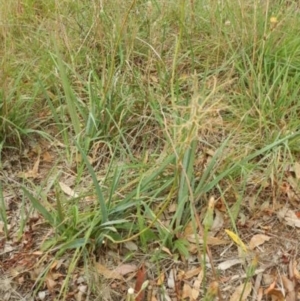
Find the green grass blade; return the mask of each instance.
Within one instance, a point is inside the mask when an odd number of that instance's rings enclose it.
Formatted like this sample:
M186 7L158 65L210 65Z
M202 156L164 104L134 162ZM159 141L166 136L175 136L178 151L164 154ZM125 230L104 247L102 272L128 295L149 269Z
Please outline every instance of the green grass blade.
M102 221L104 223L108 221L108 216L106 202L105 200L100 186L93 168L90 163L85 153L82 149L76 141L76 143L77 147L86 165L90 175L92 178L100 206L101 211Z
M25 187L22 187L22 189L24 193L28 198L31 202L33 206L38 212L42 214L45 219L51 224L49 225L56 226L55 219L51 213L34 197Z

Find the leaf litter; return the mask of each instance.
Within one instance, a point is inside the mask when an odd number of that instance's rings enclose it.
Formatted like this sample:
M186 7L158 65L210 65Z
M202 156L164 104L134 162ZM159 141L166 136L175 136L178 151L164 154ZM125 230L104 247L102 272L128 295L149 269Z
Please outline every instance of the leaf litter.
M109 263L109 259L94 264L96 273L102 280L106 287L106 293L112 296L118 291L124 296L130 287L134 288L135 300L141 300L147 298L152 301L164 299L169 300L202 300L204 296L204 269L198 254L198 244L201 248L205 240L212 254L212 263L218 271L219 277L215 278L211 265L206 264L206 283L207 291L206 296L215 301L218 295L224 300L238 300L243 292L243 301L253 296L254 300L263 300L269 296L276 300L283 300L294 301L298 292L298 284L300 277L298 262L300 261L297 246L297 236L299 225L299 218L293 205L298 192L296 191L290 204L276 203L281 207L274 209L271 204L265 203L263 209L255 216L250 216L246 211L242 212L246 220L238 226L238 234L230 228L230 220L222 206L217 205L213 210L213 218L211 227L207 237L203 237L203 233L190 223L185 227L183 236L188 242L190 258L179 257L170 249L162 246L161 250L167 259L168 266L162 266L162 270L158 273L156 265L151 263L152 255L147 256L141 261L133 255L133 260L114 264ZM11 239L4 239L4 231L0 232L3 238L1 242L1 268L6 276L0 278L6 300L18 300L18 294L26 295L31 289L46 265L36 265L41 259L51 262L51 256L40 251L39 244L47 233L41 230L40 217L36 216L25 228L29 229L18 239L17 230L18 219L11 217L9 225ZM50 300L57 294L66 276L66 271L68 264L68 257L60 263L56 262L45 276L45 286L38 291L38 299L43 300ZM72 278L73 288L69 293L68 301L75 297L79 300L85 300L89 293L89 282L82 273L79 266ZM34 163L23 176L38 180L42 177L45 170L43 166L43 155L33 152L32 156ZM123 254L130 252L135 255L140 252L138 241L126 241L123 246L124 251L119 254L121 261ZM69 197L79 197L71 187L69 179L61 179L59 183L61 190ZM290 191L298 189L294 181L293 186L282 190L282 196L288 198L292 196ZM291 184L292 172L298 180L297 170L299 166L295 165L293 170L287 176ZM260 200L256 198L251 207L251 211L255 211ZM55 156L48 149L45 161ZM6 193L6 199L8 203L14 200ZM255 257L259 259L257 265L251 265ZM174 214L174 207L170 206L169 214ZM111 300L123 300L120 297L111 297ZM22 289L17 293L16 288L21 285ZM36 235L40 235L41 241L35 239ZM14 208L20 213L21 206ZM244 250L244 255L240 254L239 249ZM29 277L23 277L28 272ZM16 211L12 211L15 217L16 215ZM248 273L251 266L253 270ZM270 188L265 184L265 189Z

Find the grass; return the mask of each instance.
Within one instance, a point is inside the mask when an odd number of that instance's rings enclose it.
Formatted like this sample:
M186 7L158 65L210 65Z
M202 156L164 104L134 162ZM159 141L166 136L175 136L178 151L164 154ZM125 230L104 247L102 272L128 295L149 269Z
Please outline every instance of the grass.
M45 254L55 253L55 260L68 253L70 258L69 276L82 260L88 269L90 255L100 247L135 241L145 254L152 243L169 248L172 253L187 256L189 252L186 240L179 238L186 225L192 220L195 230L202 225L197 213L207 207L210 196L225 199L233 229L237 232L235 224L249 185L257 184L257 198L265 193L263 183L270 181L279 185L282 181L284 166L298 160L299 112L300 47L298 31L300 20L295 3L286 4L282 1L199 1L114 1L56 1L49 3L36 3L29 0L6 2L1 0L0 55L1 59L0 134L3 160L9 160L7 153L13 149L22 152L29 148L28 141L47 138L48 148L57 155L54 168L45 171L38 183L29 179L20 185L30 205L41 214L54 234L41 245ZM71 185L78 195L67 199L59 184L70 176L73 178ZM1 203L0 218L5 224L5 231L8 236L9 219ZM67 297L68 277L58 297ZM176 209L167 223L164 216L170 209L174 205ZM4 191L10 189L8 181L4 181L0 195L3 200ZM40 277L46 277L46 269ZM55 196L49 202L49 195ZM199 254L203 251L199 244Z

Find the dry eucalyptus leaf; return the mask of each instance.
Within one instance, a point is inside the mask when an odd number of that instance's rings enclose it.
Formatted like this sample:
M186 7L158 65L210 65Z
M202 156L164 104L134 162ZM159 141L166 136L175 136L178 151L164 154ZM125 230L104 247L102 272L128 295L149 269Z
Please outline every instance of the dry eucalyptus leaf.
M194 300L192 296L193 294L193 290L189 284L188 283L184 283L183 287L182 296L182 300L188 299L189 300Z
M254 249L258 246L262 245L265 242L270 240L272 238L268 236L263 234L256 234L258 235L254 235L251 239L249 244L249 248L253 250Z
M207 237L206 243L209 245L225 245L230 243L229 241L220 239L216 237L209 237L211 236ZM186 237L189 242L191 243L195 243L200 242L198 243L203 244L203 239L199 234L197 237L193 234L191 235L189 235Z
M243 262L243 260L239 259L233 259L225 261L221 263L216 267L220 270L224 270L222 271L226 270L231 267L238 264L242 264Z
M288 292L294 291L295 287L294 282L289 279L284 275L281 276L283 277L281 277L283 285L287 293Z
M252 289L252 285L251 282L247 282L246 284L243 283L236 288L234 292L230 298L230 301L234 301L247 300L247 298L250 294ZM243 292L243 296L242 294Z
M105 278L108 279L117 279L122 280L123 278L120 273L119 273L115 271L110 270L104 266L99 263L97 263L95 264L97 272Z
M167 284L168 288L174 289L175 287L175 273L176 273L175 269L171 269L169 273L168 279L167 280Z
M215 218L214 218L212 226L211 231L212 232L220 230L223 226L224 224L224 220L222 212L218 211L220 210L215 209Z
M137 270L137 266L136 265L124 264L119 266L114 270L114 272L119 273L119 274L124 276L124 275L128 274Z
M281 278L282 278L282 282L286 292L285 300L288 301L297 301L295 286L294 282L283 275Z
M277 216L279 219L279 220L283 221L288 225L293 227L297 227L300 228L300 220L295 213L291 210L285 207L283 208L277 212Z
M27 179L27 178L31 178L35 179L39 177L40 176L38 171L39 171L40 158L40 154L39 153L36 161L34 164L33 168L24 173L21 172L19 175L21 177L23 177Z
M59 185L62 191L67 195L71 197L73 197L77 198L78 196L78 194L72 189L67 185L65 183L61 182L59 182Z
M184 274L184 279L186 280L196 276L197 275L199 275L202 271L202 267L199 267L188 271L185 273Z
M293 273L294 277L298 280L300 280L300 274L298 270L297 265L298 265L296 259L293 263Z
M273 288L271 289L266 289L268 290L264 293L267 295L272 297L272 300L279 301L285 301L285 298L282 293L280 289L277 289Z

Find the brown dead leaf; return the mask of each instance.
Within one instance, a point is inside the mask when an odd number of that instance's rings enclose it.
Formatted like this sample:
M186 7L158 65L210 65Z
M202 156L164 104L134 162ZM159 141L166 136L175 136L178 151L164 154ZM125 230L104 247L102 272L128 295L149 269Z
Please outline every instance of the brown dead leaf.
M47 289L51 292L53 292L55 287L56 287L57 283L54 279L52 273L50 273L52 272L48 273L45 280L46 280L45 283L46 281Z
M197 300L200 292L200 288L202 283L203 277L203 270L201 270L201 271L198 275L198 276L194 282L193 284L192 293L193 300Z
M164 283L165 277L165 273L163 272L162 271L158 277L157 281L157 285L160 286Z
M298 264L296 260L293 262L293 273L294 277L298 280L300 280L300 274L297 267Z
M230 298L230 301L234 301L247 300L247 298L250 294L252 289L252 285L251 282L246 282L248 283L243 283L236 288L234 292ZM243 296L242 294L243 292Z
M294 167L294 171L297 179L299 180L300 178L300 163L296 162L295 161Z
M168 255L173 256L171 252L168 248L164 247L162 247L162 251L163 251L168 254Z
M114 279L123 280L123 278L121 274L119 273L108 269L104 266L99 263L97 263L95 264L97 272L105 278L108 279Z
M277 289L276 288L276 281L274 281L265 291L265 295L272 296L272 300L277 301L285 301L285 298L281 290Z
M188 283L184 283L182 294L182 300L187 300L185 299L191 300L195 300L193 297L193 290L189 284Z
M137 266L135 265L125 264L123 264L119 266L113 271L117 273L118 273L123 276L127 274L131 273L137 270Z
M38 153L38 156L36 162L35 162L33 167L32 170L28 170L27 172L19 174L20 177L27 178L31 178L35 179L39 177L39 173L38 173L40 161L40 153Z
M150 81L154 83L158 83L159 81L158 77L154 75L150 75L149 77Z
M210 236L208 237L207 238L207 244L210 245L214 246L219 245L223 245L231 243L229 241L220 239L216 237L212 237ZM189 242L192 243L197 243L197 241L201 244L203 244L203 238L199 235L197 235L197 238L195 234L191 234L186 237Z
M47 151L43 153L42 156L42 161L49 163L51 163L53 160L53 156Z
M59 182L59 185L62 191L67 195L71 197L73 197L77 198L78 196L78 194L72 189L67 185L65 183L61 182Z
M177 209L177 204L173 203L169 206L168 210L169 212L170 213L174 213Z
M137 293L137 297L136 295L135 301L140 301L144 300L145 292L146 291L142 290L143 285L147 278L147 275L145 266L144 263L138 271L136 275L135 293Z
M196 232L195 231L192 221L188 223L184 230L184 234L185 236L192 235Z
M283 221L288 225L294 227L300 228L300 220L297 216L295 212L290 209L289 209L286 207L283 208L277 212L277 216L279 220Z
M252 250L253 250L258 246L262 245L265 242L270 240L272 238L268 236L263 234L256 234L258 235L254 235L251 239L249 244L249 248Z
M295 285L293 281L289 279L285 276L284 275L280 278L282 278L282 282L284 287L286 291L286 301L297 301L296 293L295 289Z
M187 280L198 275L202 272L202 268L200 267L187 271L186 274L185 272L183 277L186 281Z

